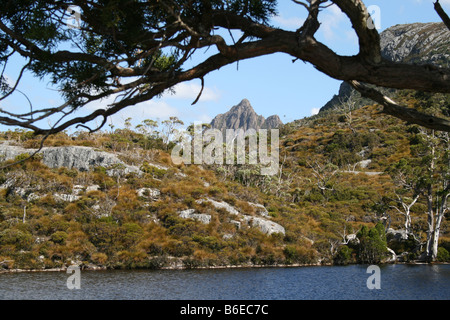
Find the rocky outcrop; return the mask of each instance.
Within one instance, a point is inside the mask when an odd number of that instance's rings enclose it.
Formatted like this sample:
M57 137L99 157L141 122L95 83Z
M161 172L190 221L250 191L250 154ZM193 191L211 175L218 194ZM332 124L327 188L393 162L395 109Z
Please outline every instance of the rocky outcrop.
M231 205L224 201L217 201L209 198L197 200L196 202L200 204L204 203L208 203L212 204L214 208L223 210L236 217L230 220L229 222L235 225L239 230L242 226L244 222L246 225L257 228L265 234L270 235L274 233L278 233L285 234L285 229L280 225L274 222L267 219L269 217L266 208L262 205L249 202L249 204L256 209L256 211L261 217L254 216L241 214L238 210ZM183 217L187 217L199 220L199 217L193 217L195 210L193 209L183 210Z
M42 150L43 160L42 160L44 164L51 168L60 168L58 167L74 168L81 171L88 171L93 168L100 166L112 170L122 170L126 173L131 172L138 172L140 168L127 165L121 161L118 157L113 154L101 151L97 151L90 147L72 146L66 147L58 147L46 148Z
M212 204L216 209L223 209L229 213L230 214L235 215L239 215L239 212L232 206L226 202L224 201L216 201L212 199L208 198L206 199L202 199L195 201L199 204L206 202L208 202Z
M222 130L224 133L226 129L244 129L244 131L251 129L274 129L280 127L282 123L279 117L276 115L271 116L266 119L262 116L257 114L247 99L243 99L238 105L234 106L226 113L217 115L211 122L211 128Z
M53 197L54 199L58 201L67 202L74 202L80 199L80 196L73 194L55 193L54 192Z
M193 219L201 222L205 224L209 224L211 221L211 215L198 213L195 213L195 209L186 209L188 210L183 210L179 212L179 217L187 219Z
M48 194L43 186L37 186L29 184L20 186L16 184L16 178L8 178L4 183L0 185L0 189L9 189L11 193L13 193L18 196L24 199L28 202L36 201L44 197ZM74 185L71 193L64 193L56 192L52 193L53 198L57 201L62 202L74 202L80 200L82 191L88 192L100 190L100 186L96 185L83 186L81 185Z
M381 54L387 59L396 62L401 62L419 64L431 64L438 65L447 64L450 59L450 32L443 23L413 23L415 24L397 25L387 29L381 33Z
M270 235L274 233L279 233L284 235L285 233L285 228L280 225L272 221L271 221L258 217L250 216L246 215L242 217L247 223L253 227L259 228L264 234Z
M148 199L156 200L160 195L161 194L160 190L159 190L155 188L141 188L137 190L137 196L140 197Z
M381 54L385 59L396 62L402 62L414 64L429 64L448 67L450 59L450 32L443 23L412 23L414 24L397 25L387 29L380 34ZM339 93L336 95L319 110L322 112L333 109L349 99L353 90L350 85L344 82L340 85ZM362 106L374 103L367 99L362 99L356 102L356 106Z
M268 217L269 215L268 211L267 210L263 205L250 202L248 202L248 204L255 208L256 213L264 217Z
M119 170L124 173L134 172L138 173L141 170L135 166L131 166L126 164L115 155L107 152L95 150L94 148L81 146L63 146L61 147L46 147L39 151L42 156L42 162L47 166L51 168L56 168L65 167L70 169L74 168L80 171L89 171L96 167L103 167L107 169L108 174L113 175ZM21 147L8 145L9 144L0 144L0 158L3 160L11 160L22 154L32 154L38 149L26 149Z

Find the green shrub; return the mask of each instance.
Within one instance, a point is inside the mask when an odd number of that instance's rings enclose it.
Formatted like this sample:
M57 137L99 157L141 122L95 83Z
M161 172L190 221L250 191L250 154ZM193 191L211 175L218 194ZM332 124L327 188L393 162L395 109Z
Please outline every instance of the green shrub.
M357 248L358 255L358 262L363 263L375 264L380 262L386 256L387 250L386 238L385 234L384 227L380 222L376 226L370 229L367 226L363 226L357 235L360 242Z
M335 255L333 259L334 264L339 265L346 265L353 262L353 258L352 256L353 250L346 245L344 245L340 247L338 251Z
M316 262L316 257L314 251L314 250L302 246L294 245L288 245L284 248L283 252L285 259L285 263L290 264L295 264L293 263L302 264L311 264Z
M52 234L50 240L55 243L63 245L63 243L64 245L66 240L68 236L68 235L66 232L62 231L56 231L56 232Z
M1 232L0 233L0 245L13 245L15 246L17 250L29 250L31 249L32 241L32 236L30 233L14 229L7 229Z
M152 165L145 161L141 167L140 166L140 170L146 173L151 175L153 177L158 179L162 179L167 172L168 171L164 169L160 169Z
M206 247L212 250L213 251L218 251L222 249L223 248L223 244L220 240L213 236L205 236L196 235L192 236L192 241L199 243L201 246Z
M437 253L437 261L440 262L446 262L450 261L450 253L444 248L443 247L439 247Z

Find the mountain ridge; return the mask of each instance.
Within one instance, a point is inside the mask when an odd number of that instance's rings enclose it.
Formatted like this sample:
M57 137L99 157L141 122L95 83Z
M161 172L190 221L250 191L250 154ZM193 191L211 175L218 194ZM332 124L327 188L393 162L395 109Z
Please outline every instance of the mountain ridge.
M279 127L283 124L278 115L269 116L267 119L261 115L258 115L253 108L248 99L243 99L240 103L234 106L227 112L222 114L218 114L210 123L212 128L224 131L227 129L242 129L246 130L251 129L274 129Z

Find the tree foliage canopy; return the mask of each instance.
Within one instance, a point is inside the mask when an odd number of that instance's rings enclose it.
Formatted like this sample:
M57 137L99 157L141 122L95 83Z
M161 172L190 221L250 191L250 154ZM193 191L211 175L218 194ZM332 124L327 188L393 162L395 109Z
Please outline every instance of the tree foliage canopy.
M411 89L431 92L450 93L450 69L391 62L382 58L379 35L362 0L323 0L293 1L307 9L308 17L296 31L282 30L269 25L269 18L276 14L277 0L209 0L105 1L52 1L0 1L0 66L2 71L0 79L1 100L5 99L15 91L25 71L30 71L37 77L50 79L60 90L65 102L59 106L31 110L25 113L17 113L0 109L0 124L31 129L37 134L50 135L77 124L95 132L104 125L108 117L125 108L158 96L179 83L199 78L204 85L204 76L210 72L240 60L281 52L314 65L318 70L333 78L349 82L364 95L384 106L384 112L405 120L438 130L450 131L450 122L445 119L433 117L399 105L373 89L369 89L366 84L399 89ZM320 26L318 17L322 9L330 5L337 5L349 19L359 39L359 53L354 56L340 56L314 37ZM111 96L116 97L113 103L102 109L97 109L85 116L71 117L75 111L89 103ZM25 59L22 68L14 84L9 84L4 73L7 64L17 55ZM198 50L214 46L218 51L196 65L188 65L189 58ZM228 42L220 34L219 30L241 30L242 37ZM58 114L59 120L49 128L39 126L39 121ZM85 125L95 119L102 119L100 126L92 128ZM436 10L445 22L445 15L437 0ZM67 21L76 21L73 26Z

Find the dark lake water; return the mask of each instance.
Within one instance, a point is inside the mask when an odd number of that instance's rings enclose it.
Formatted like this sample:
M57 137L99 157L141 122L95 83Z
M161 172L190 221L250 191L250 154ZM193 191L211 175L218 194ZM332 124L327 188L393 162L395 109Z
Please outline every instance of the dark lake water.
M146 270L80 271L80 289L68 289L67 280L71 275L64 272L41 272L0 274L0 299L17 300L43 300L47 299L58 300L115 300L261 300L372 300L376 299L385 300L446 300L450 299L450 265L388 265L380 267L380 289L368 289L367 280L371 275L363 265L352 266L271 268L214 269L200 270Z

